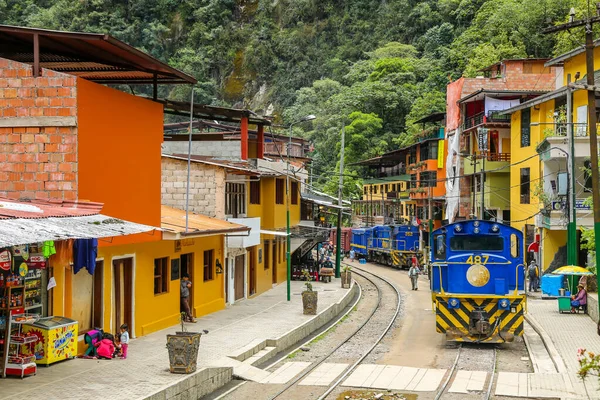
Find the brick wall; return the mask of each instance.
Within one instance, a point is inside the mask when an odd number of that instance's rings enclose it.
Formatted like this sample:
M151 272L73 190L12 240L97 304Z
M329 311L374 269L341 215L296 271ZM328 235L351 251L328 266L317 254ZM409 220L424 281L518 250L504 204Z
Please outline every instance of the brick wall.
M225 186L225 178L226 174L224 169L219 167L206 165L198 162L192 162L190 173L190 201L189 206L191 212L205 215L221 219L225 218L224 200ZM186 201L187 161L174 159L162 156L162 171L161 198L162 204L181 209L185 209Z
M16 199L38 198L43 199L60 199L73 200L77 198L77 174L76 77L44 69L40 77L34 78L31 66L0 58L0 196Z

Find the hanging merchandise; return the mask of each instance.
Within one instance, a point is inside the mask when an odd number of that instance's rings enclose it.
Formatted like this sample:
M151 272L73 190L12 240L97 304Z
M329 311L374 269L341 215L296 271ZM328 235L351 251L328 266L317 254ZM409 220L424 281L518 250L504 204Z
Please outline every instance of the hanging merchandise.
M77 274L84 266L92 276L95 269L98 243L97 239L78 239L74 241L73 251L74 249L73 266L74 273Z
M13 246L13 257L20 257L24 259L24 260L28 260L29 256L29 246L27 245L17 245Z
M54 241L44 241L42 247L42 255L46 258L48 258L53 255L57 253L55 248Z

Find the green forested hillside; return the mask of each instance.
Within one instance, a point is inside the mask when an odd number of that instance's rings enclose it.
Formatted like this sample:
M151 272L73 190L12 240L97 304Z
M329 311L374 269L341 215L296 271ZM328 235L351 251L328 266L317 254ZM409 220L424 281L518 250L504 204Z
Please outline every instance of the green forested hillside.
M410 123L429 113L445 109L445 87L449 80L465 75L474 76L479 69L503 58L518 57L548 57L577 45L582 38L574 32L562 36L542 35L541 30L550 22L564 21L570 7L575 7L580 15L588 9L584 0L267 0L0 0L0 23L79 31L107 32L199 78L196 101L213 104L242 106L261 111L271 111L283 125L308 114L317 114L318 120L296 127L297 131L314 141L315 174L321 176L316 184L335 193L335 167L338 156L340 128L345 124L347 136L346 162L350 163L410 143L416 128ZM186 98L190 88L163 88L161 95L173 98ZM355 180L349 178L346 185L347 195L355 190ZM349 167L347 175L358 173Z

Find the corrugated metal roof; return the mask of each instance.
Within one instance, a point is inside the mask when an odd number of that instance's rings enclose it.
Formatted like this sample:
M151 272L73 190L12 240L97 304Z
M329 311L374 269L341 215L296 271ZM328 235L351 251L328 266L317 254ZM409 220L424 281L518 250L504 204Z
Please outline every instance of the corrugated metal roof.
M27 201L17 201L0 197L0 220L19 218L22 219L39 219L51 217L70 217L85 216L99 214L103 207L102 203L78 201L45 201L41 200Z
M210 156L192 155L190 157L190 161L224 168L226 169L246 172L251 175L258 175L261 173L253 167L248 161L240 160L234 160L219 158ZM162 154L162 157L165 157L179 160L187 162L188 156L187 154Z
M15 245L37 243L49 240L58 240L113 237L152 231L158 228L126 221L99 214L93 215L69 217L12 218L0 220L0 248Z
M164 233L163 236L167 239L176 239L179 237L201 236L230 233L243 232L247 232L251 229L246 226L219 219L206 216L201 214L189 213L189 218L188 225L189 231L186 233L186 211L163 205L161 207L161 227Z
M141 51L107 34L60 31L4 25L0 25L0 57L30 64L34 64L34 35L39 36L40 66L44 68L76 75L95 82L103 83L151 84L155 81L160 84L185 83L197 83L196 79Z

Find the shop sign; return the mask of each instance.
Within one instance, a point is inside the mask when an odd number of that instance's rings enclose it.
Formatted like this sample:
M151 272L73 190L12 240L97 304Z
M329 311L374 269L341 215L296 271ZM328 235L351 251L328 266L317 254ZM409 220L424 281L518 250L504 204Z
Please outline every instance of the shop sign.
M9 271L11 267L11 255L10 250L6 249L0 252L0 269L7 271Z
M30 269L37 269L42 268L42 269L46 268L46 258L42 255L30 255L30 257L27 263Z
M194 239L183 239L182 241L181 239L182 245L183 246L193 246L195 243Z
M174 243L174 252L176 253L181 252L181 240L175 240Z
M590 204L586 204L586 199L576 199L576 201L575 208L579 210L590 210L591 208Z

